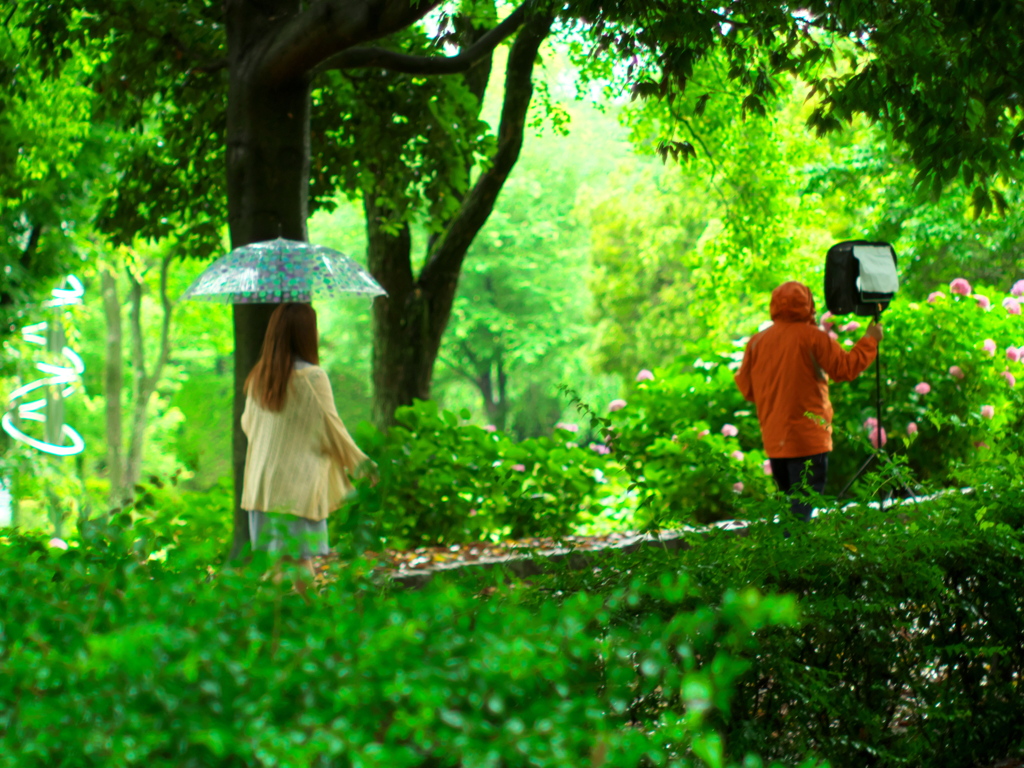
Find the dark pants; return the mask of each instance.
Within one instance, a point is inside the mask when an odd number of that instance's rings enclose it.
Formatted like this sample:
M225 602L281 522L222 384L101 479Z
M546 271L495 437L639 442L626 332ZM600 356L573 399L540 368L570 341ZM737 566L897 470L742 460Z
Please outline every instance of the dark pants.
M806 501L800 489L804 481L810 489L820 494L824 491L828 468L828 452L810 456L793 458L769 458L773 476L780 490L791 497L791 511L799 518L806 521L811 519L812 505Z

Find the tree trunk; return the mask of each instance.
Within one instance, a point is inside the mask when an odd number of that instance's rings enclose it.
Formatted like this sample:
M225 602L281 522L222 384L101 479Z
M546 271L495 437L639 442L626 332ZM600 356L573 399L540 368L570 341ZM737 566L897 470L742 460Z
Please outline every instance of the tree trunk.
M119 507L123 502L122 414L121 405L123 384L122 327L116 275L107 265L101 268L101 284L107 332L106 341L105 380L107 455L108 476L110 484L109 503L112 507Z
M142 325L142 310L143 282L135 275L130 273L130 320L132 340L132 362L134 374L134 400L132 414L131 433L124 480L125 494L131 495L141 476L149 403L157 388L169 355L170 341L170 326L173 307L167 292L167 275L171 257L166 257L161 265L160 292L163 312L161 328L161 337L157 360L151 371L147 371L145 360L145 344Z
M386 211L367 195L364 200L368 239L368 266L388 295L376 298L373 305L373 333L374 343L372 367L374 395L373 412L376 423L384 430L392 425L397 408L412 404L414 398L425 399L429 398L431 366L423 359L425 325L422 321L425 309L421 294L413 283L411 265L411 237L408 225L403 225L396 235L386 231L382 225L386 218Z
M280 236L306 241L309 164L309 80L302 78L269 86L261 64L266 32L301 10L299 0L262 0L258 3L241 0L227 0L226 11L230 78L227 119L227 180L229 224L232 248ZM241 415L245 407L244 381L258 359L269 318L276 305L255 303L233 305L233 322L235 343L232 454L235 493L233 542L230 556L233 560L245 551L249 541L248 518L241 506L247 440L241 429Z
M373 373L374 391L374 418L379 428L388 429L394 422L394 410L417 399L429 399L433 369L452 307L463 262L473 239L486 222L502 188L518 158L522 145L526 116L532 96L532 73L539 49L550 28L552 17L538 12L526 20L509 52L505 81L505 94L498 133L498 146L490 166L482 172L440 237L431 239L427 261L418 278L414 278L404 232L396 236L385 233L381 226L386 216L373 200L365 201L370 271L390 295L375 300Z

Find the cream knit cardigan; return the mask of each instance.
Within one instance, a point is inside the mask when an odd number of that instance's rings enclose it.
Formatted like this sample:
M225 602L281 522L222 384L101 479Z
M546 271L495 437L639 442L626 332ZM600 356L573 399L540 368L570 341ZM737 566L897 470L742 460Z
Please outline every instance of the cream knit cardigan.
M248 392L241 424L248 441L241 506L245 510L286 513L316 521L323 520L354 491L348 474L368 459L353 441L337 413L329 380L325 372L318 365L293 369L283 408L280 412L268 411Z

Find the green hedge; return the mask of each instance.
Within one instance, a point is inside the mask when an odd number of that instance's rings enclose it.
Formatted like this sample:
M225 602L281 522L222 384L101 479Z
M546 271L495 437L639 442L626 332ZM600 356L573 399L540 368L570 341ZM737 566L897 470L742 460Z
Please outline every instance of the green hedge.
M463 422L470 415L438 410L437 403L417 401L414 406L398 409L397 424L384 436L366 424L356 431L357 442L379 464L380 482L374 493L363 493L335 516L332 533L343 533L347 521L371 518L379 522L379 531L392 547L444 544L500 537L513 538L570 534L581 515L595 506L605 461L595 451L575 443L576 435L557 429L552 436L516 441L505 435Z
M755 630L794 621L794 601L748 591L725 593L715 606L680 607L690 593L686 579L672 575L603 592L537 601L527 589L438 584L423 592L384 593L352 563L325 594L305 600L270 582L226 570L210 582L199 564L174 568L143 557L164 541L145 532L128 551L95 539L90 546L61 552L30 536L0 537L0 767L213 768L242 766L383 767L424 766L721 766L722 739L710 725L715 712L728 710L733 681L748 667ZM667 711L648 727L636 728L628 706L640 679L644 688L676 691L687 706L678 713ZM675 607L628 623L619 619L647 601Z
M796 595L803 620L799 626L765 628L757 633L757 651L750 667L737 681L731 707L716 722L734 757L752 749L787 764L817 753L837 768L871 766L947 768L986 764L1020 752L1024 740L1024 549L1019 532L989 520L997 511L983 499L955 494L920 508L890 513L859 507L833 513L808 525L758 524L742 536L724 532L710 534L688 551L659 555L655 552L611 561L597 572L566 573L553 574L549 586L571 595L577 590L590 594L617 589L639 571L650 573L682 569L690 575L694 591L690 605L712 602L725 591L748 588ZM683 703L661 691L645 690L630 703L639 721L655 723L667 707L678 712ZM636 608L635 622L672 615L679 607L653 597Z

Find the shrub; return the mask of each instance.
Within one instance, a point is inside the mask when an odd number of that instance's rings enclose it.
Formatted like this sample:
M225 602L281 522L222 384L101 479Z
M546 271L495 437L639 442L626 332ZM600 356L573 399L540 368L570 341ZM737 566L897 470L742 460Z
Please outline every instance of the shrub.
M938 487L959 482L974 467L993 464L1005 468L1014 464L1008 447L1014 435L1024 429L1024 403L1009 376L1024 375L1016 345L1024 341L1024 318L1002 307L994 289L984 289L994 305L988 311L972 296L939 296L931 302L896 301L884 315L882 421L888 436L885 452L903 456L916 477ZM763 479L760 433L753 406L742 399L732 379L741 359L742 346L724 348L706 340L649 379L632 384L624 405L600 420L614 435L615 457L622 461L655 517L679 520L695 517L699 522L744 515L744 510L772 489ZM829 387L835 416L828 492L838 493L872 451L865 422L876 416L874 368L870 368L855 381ZM864 332L862 327L839 332L840 342L848 347ZM725 460L737 449L746 455L740 463ZM720 436L727 423L737 429L734 437ZM704 444L691 438L707 431ZM742 481L743 493L732 490Z
M562 535L570 533L576 520L594 504L603 460L593 451L574 444L570 433L558 429L555 435L516 442L503 434L460 422L458 415L440 410L434 402L418 402L412 407L398 409L397 422L386 437L364 424L355 439L378 464L380 473L379 497L364 493L339 514L334 525L339 531L356 519L379 513L380 531L392 546L428 545L490 538Z
M792 600L760 597L751 590L725 593L718 606L681 607L691 594L685 577L668 576L651 583L635 583L599 595L577 594L563 600L530 601L522 590L497 589L486 599L473 590L437 583L424 592L382 593L353 566L312 606L273 583L226 571L207 583L200 571L149 560L145 547L125 550L119 542L60 552L24 535L0 540L0 766L196 768L239 766L444 766L691 766L696 755L709 765L721 765L722 740L710 725L716 712L729 711L731 684L749 663L753 631L793 621ZM674 690L683 709L663 713L654 727L633 728L628 704L639 685L643 691ZM618 618L648 601L676 607L627 624Z
M941 768L992 763L1024 747L1024 701L1018 689L1024 672L1024 547L1018 532L986 520L1001 515L986 500L954 493L926 505L882 512L862 506L835 512L806 526L756 524L742 536L722 531L705 535L689 551L610 558L601 567L573 573L558 572L536 586L561 590L562 594L612 592L639 575L650 584L663 573L682 570L690 574L693 593L682 605L687 608L712 603L725 592L748 589L796 595L802 619L800 626L777 626L758 630L750 666L736 681L737 694L716 723L733 758L751 749L787 764L817 753L837 768L866 766L922 766ZM666 709L680 712L683 705L668 691L638 690L630 705L639 723L656 723ZM654 615L671 616L680 607L652 595L621 621L643 622Z

